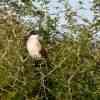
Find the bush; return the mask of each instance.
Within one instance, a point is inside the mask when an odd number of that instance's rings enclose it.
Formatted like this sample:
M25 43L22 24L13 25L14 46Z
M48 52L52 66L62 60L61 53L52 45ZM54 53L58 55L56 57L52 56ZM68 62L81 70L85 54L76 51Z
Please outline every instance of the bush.
M100 96L100 80L99 75L100 77L99 69L100 71L100 66L98 62L100 61L100 54L99 50L93 52L91 48L91 41L89 40L88 33L89 33L86 29L82 29L82 31L80 31L80 35L76 41L73 37L69 38L67 37L63 40L56 41L56 43L52 46L54 47L49 50L49 62L48 64L45 60L38 62L32 61L34 60L29 57L25 47L24 34L27 30L26 26L17 21L16 20L16 16L15 18L10 16L10 18L8 15L7 19L3 19L5 18L0 19L0 72L0 99L3 100L99 100ZM37 67L36 64L37 63Z

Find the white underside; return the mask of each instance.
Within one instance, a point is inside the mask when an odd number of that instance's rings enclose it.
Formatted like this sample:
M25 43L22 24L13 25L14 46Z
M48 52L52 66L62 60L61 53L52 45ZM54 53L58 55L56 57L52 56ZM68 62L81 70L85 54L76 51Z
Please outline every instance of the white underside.
M41 51L41 45L38 39L38 36L36 36L32 35L32 37L31 35L27 41L27 42L26 46L27 44L27 49L29 53L29 55L33 58L41 58L40 49Z

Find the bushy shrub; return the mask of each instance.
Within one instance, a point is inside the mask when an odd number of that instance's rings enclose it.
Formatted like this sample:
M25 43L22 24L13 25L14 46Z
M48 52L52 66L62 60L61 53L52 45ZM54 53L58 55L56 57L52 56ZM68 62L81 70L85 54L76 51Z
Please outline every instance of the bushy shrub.
M3 19L5 18L0 19L0 99L3 100L56 100L99 100L100 96L100 77L99 79L100 73L99 74L100 67L99 63L100 59L100 51L92 51L91 46L91 41L90 41L88 36L89 32L85 29L83 28L81 32L80 30L80 35L76 41L74 38L69 38L67 37L63 40L56 41L52 48L49 51L49 64L48 62L44 60L39 62L35 62L28 54L26 50L24 37L26 30L26 26L15 20L14 17L8 16L7 19Z

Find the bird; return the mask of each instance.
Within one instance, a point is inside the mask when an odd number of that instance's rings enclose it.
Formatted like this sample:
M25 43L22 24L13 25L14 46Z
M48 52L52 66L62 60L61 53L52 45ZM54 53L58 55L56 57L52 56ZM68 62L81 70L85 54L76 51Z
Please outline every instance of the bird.
M47 58L47 52L48 52L47 48L44 48L42 42L41 41L43 40L38 32L32 31L28 33L26 41L26 47L29 54L33 59L39 60L43 58L43 59L46 58Z

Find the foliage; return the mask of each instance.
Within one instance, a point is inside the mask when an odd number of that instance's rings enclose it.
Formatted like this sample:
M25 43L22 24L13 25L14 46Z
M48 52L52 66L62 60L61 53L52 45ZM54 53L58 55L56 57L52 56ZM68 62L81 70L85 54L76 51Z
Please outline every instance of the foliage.
M30 57L29 56L26 50L25 40L24 37L29 27L23 24L22 20L18 19L16 15L10 14L7 15L6 11L0 12L0 99L3 100L99 100L100 98L100 50L97 48L93 47L91 42L94 32L97 30L92 27L97 26L97 24L92 23L89 25L78 25L76 21L73 18L73 16L76 16L76 13L71 10L68 9L70 8L66 8L66 11L68 11L66 16L66 20L68 20L68 25L67 23L68 28L72 34L71 33L69 37L67 33L67 32L64 34L62 39L60 39L55 36L51 33L56 33L56 20L52 20L50 16L47 16L46 26L48 26L44 29L40 24L39 28L39 32L43 35L45 40L44 44L49 48L48 56L49 57L47 61L43 59L42 61L35 61ZM77 37L75 39L74 34L76 35L77 33ZM49 43L49 47L48 46Z

